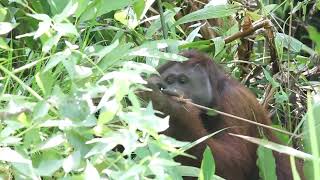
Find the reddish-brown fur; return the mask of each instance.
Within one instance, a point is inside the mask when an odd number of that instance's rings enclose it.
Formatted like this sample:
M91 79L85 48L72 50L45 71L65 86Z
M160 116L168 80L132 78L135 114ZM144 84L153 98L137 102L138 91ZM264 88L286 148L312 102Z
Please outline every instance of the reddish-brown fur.
M262 134L270 140L274 142L279 142L272 132L266 129L262 129L252 124L228 117L220 115L210 116L203 111L188 103L180 103L176 98L164 94L155 88L152 88L155 90L147 95L152 101L155 108L156 109L170 115L170 126L168 130L164 132L167 135L183 141L194 141L204 136L221 129L229 128L187 151L187 153L194 155L198 159L193 159L186 157L179 157L176 159L184 165L188 165L200 167L203 152L206 146L209 146L213 152L216 165L216 174L228 180L255 180L259 179L259 172L256 165L257 155L256 156L257 145L227 134L232 133L261 138ZM225 74L226 73L206 55L193 51L188 51L181 54L190 60L180 64L183 66L193 66L197 64L205 67L210 79L214 96L212 100L212 108L244 118L271 126L271 122L262 106L257 101L255 96L245 87ZM276 171L279 180L293 180L288 156L280 153L274 152L277 167ZM169 62L158 69L160 74L177 62ZM301 175L302 169L301 163L297 161L297 167ZM152 79L148 81L152 83Z

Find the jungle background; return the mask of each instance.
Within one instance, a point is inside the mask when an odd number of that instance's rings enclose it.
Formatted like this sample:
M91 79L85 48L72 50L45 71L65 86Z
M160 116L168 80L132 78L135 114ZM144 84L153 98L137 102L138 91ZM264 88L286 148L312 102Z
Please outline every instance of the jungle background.
M11 0L0 0L0 178L6 179L182 179L182 176L194 176L200 179L222 179L214 175L214 155L209 150L205 150L201 168L182 166L172 159L198 142L180 142L161 134L168 126L168 117L163 118L157 117L151 103L142 103L135 93L145 88L145 77L156 72L156 67L168 61L185 61L176 53L188 49L195 49L207 53L231 75L253 91L262 105L267 109L275 127L288 133L276 133L284 145L273 144L257 138L254 142L259 144L258 163L261 179L275 179L275 165L271 149L286 153L305 160L304 168L307 179L320 179L320 98L319 93L320 69L320 2L312 0L295 1L257 0L220 1L192 0L183 1L157 0ZM295 173L295 180L300 178Z

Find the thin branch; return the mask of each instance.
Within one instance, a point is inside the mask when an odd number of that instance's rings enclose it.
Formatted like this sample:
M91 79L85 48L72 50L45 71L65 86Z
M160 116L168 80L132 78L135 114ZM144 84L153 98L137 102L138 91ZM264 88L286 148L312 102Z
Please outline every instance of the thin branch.
M270 126L247 119L243 118L227 113L217 110L210 108L197 104L194 103L187 99L180 98L176 98L179 99L177 100L184 103L188 103L192 105L201 109L206 110L213 111L219 114L232 118L242 121L252 124L262 127L272 130L280 132L284 134L290 135L291 136L296 137L298 138L299 136L290 132Z

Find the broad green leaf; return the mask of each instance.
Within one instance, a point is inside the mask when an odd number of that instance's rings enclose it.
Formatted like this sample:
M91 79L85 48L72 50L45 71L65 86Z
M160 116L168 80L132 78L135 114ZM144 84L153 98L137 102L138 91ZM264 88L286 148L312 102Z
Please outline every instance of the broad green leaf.
M42 160L37 168L35 169L38 175L43 176L51 176L62 167L62 160L56 160L58 159L54 160L48 160L44 159L46 160Z
M84 11L80 18L80 20L81 22L89 20L115 10L121 9L130 5L134 3L137 0L116 0L118 1L108 0L104 1L98 0L94 0L93 2L89 4L88 8Z
M6 18L8 14L8 8L6 8L0 7L0 22L5 22L6 20Z
M259 175L262 180L277 180L276 172L276 168L275 159L273 155L272 150L259 146L257 150L258 159L257 160L257 164L259 168Z
M88 8L88 4L89 4L91 0L76 0L78 4L78 7L75 14L75 15L78 19L84 11Z
M87 161L87 165L85 171L84 170L85 179L90 179L99 180L100 178L99 172L97 170L89 161Z
M0 48L6 50L11 51L12 50L8 45L6 41L3 37L0 37Z
M57 135L53 135L45 142L39 147L39 150L43 150L50 149L56 147L60 145L66 141L65 136L61 134L55 134Z
M210 147L207 146L203 154L203 158L201 164L200 172L199 176L199 180L211 180L213 176L215 173L215 163Z
M65 8L71 1L59 0L50 0L46 2L49 4L49 9L50 7L51 14L55 15L61 13ZM71 0L73 1L75 0ZM79 2L78 0L77 2Z
M274 88L280 87L280 84L275 80L273 78L267 70L263 69L263 71L267 80L271 83Z
M52 21L50 17L46 14L26 14L29 16L40 21L47 22L51 22Z
M13 30L18 24L14 24L7 22L0 22L0 35L6 34Z
M38 120L36 119L41 118L47 115L50 107L48 103L44 101L41 101L37 103L33 110L33 120Z
M67 36L72 35L77 36L79 35L76 28L73 24L69 23L57 23L53 25L53 27L57 32L58 33L62 36Z
M41 179L37 174L35 169L33 168L32 163L24 164L26 163L12 163L12 165L16 170L17 174L20 174L18 175L24 177L24 179L41 180Z
M108 54L112 51L119 46L119 42L117 39L116 41L109 45L104 47L96 52L91 54L92 56L96 56L97 58L97 62L98 62Z
M320 137L319 139L320 133L319 129L320 119L320 95L316 94L312 97L309 92L308 95L308 110L306 116L306 120L304 124L303 130L304 136L303 140L304 146L305 151L312 154L315 158L319 158L318 159L314 159L311 161L306 161L304 164L304 168L305 176L307 179L311 179L318 180L319 177L320 179L320 171L319 173L320 165Z
M265 13L268 14L278 6L278 4L271 4L264 6Z
M52 94L51 93L54 85L54 80L55 82L53 75L50 71L45 71L47 72L40 72L36 74L35 79L37 84L41 90L43 94L47 97ZM48 67L48 63L47 66L45 67ZM58 56L55 57L58 58Z
M23 163L27 164L31 163L31 161L27 159L14 150L10 149L12 148L5 147L1 147L0 150L0 160L2 161L18 163Z
M149 48L140 47L132 49L130 53L128 54L131 56L136 56L149 57L163 59L173 61L185 61L188 59L186 58L178 55L174 53L170 53L162 52L158 50L156 50Z
M217 56L223 49L225 45L225 42L223 38L219 37L212 39L214 43L215 47L215 55L213 56Z
M80 167L81 157L80 151L76 151L74 152L64 159L63 164L63 168L66 173L68 173L79 168Z
M301 50L305 50L309 49L308 47L298 40L288 35L281 33L276 33L275 41L276 43L277 48L281 48L282 46L286 48L291 51L296 52L300 52Z
M193 42L196 37L199 36L199 32L201 28L202 28L204 24L199 24L198 27L197 27L193 30L192 31L187 37L186 40L188 42Z
M60 23L65 20L70 16L75 13L76 9L77 11L78 3L74 3L74 1L68 1L70 2L66 5L61 13L56 15L53 17L53 21L56 23Z
M51 37L44 43L42 48L42 52L47 53L55 46L57 45L61 37L61 35L59 34L57 34Z
M99 105L98 105L97 109L101 109L101 107L104 107L106 109L103 111L101 111L100 115L99 113L98 123L99 125L106 124L114 118L116 114L119 110L120 109L120 105L114 98L113 100L104 102L105 101L100 101Z
M207 19L218 18L229 16L234 14L239 10L238 6L232 5L218 5L216 6L208 6L204 8L193 12L188 14L181 18L176 22L177 25L195 21L203 20Z
M111 67L116 64L119 63L120 60L125 59L128 54L129 50L130 52L130 47L134 46L133 45L132 43L126 43L128 44L123 44L118 46L103 57L101 61L98 62L98 67L102 70L104 70Z
M51 57L45 67L43 71L44 72L45 72L53 68L59 64L61 62L66 59L70 56L70 55L71 54L66 51L62 51L64 52L59 52L51 56Z
M158 15L159 16L154 16L144 21L149 21L151 24L149 28L148 26L147 32L145 34L146 39L153 39L153 36L158 34L160 33L159 29L161 29L162 25L161 26L160 16ZM176 14L180 11L180 8L175 8L172 10L168 10L164 12L164 19L169 20L169 19L173 19Z
M34 35L34 39L36 39L46 33L49 32L50 29L52 24L51 23L50 21L41 21L43 22L39 22L39 26L37 30Z
M134 12L131 8L127 8L127 9L117 11L114 15L115 20L117 20L128 27L130 29L134 29L137 25L138 27L139 22L137 18L135 13Z
M137 16L138 19L142 19L140 18L144 16L141 15L143 15L142 13L144 12L145 4L145 0L137 0L133 5L133 7L134 11Z
M318 31L317 30L315 27L309 26L308 29L307 28L311 41L312 39L314 43L315 41L316 47L315 51L316 50L319 54L320 52L320 32Z
M122 119L128 122L129 126L136 128L143 131L146 131L152 134L156 132L161 132L165 130L169 127L169 116L162 118L156 116L151 104L149 104L146 110L142 110L141 112L130 112L124 113L124 112L120 114L121 119Z
M134 132L132 130L130 131L126 129L119 129L116 131L111 132L104 137L102 138L95 138L85 143L90 144L95 144L94 147L84 156L87 158L94 155L98 154L102 154L102 155L108 152L113 149L116 145L121 145L125 148L123 152L124 156L125 155L132 153L137 147L141 146L141 144L137 142L138 138L138 135Z
M177 169L181 175L186 176L194 177L198 177L199 173L200 173L200 169L196 167L189 166L185 166L181 165L183 166L178 166Z

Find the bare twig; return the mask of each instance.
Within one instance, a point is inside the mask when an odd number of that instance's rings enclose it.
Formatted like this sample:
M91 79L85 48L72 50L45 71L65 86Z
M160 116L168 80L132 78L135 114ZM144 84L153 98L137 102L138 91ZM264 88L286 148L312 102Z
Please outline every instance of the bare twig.
M243 118L227 113L217 110L210 108L194 103L187 99L179 98L176 99L184 103L188 103L194 106L204 110L214 111L215 112L222 115L235 119L249 123L262 127L276 131L281 132L281 133L289 135L293 137L299 137L299 136L290 132L270 126L247 119Z

